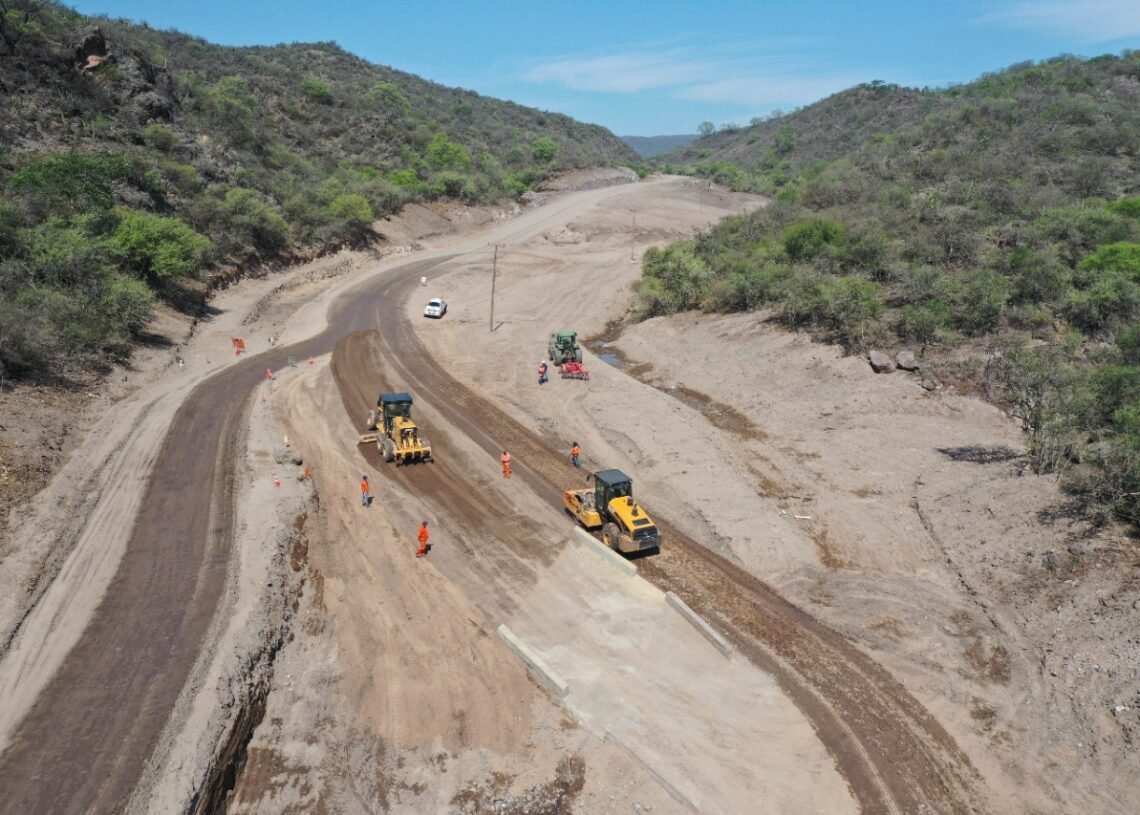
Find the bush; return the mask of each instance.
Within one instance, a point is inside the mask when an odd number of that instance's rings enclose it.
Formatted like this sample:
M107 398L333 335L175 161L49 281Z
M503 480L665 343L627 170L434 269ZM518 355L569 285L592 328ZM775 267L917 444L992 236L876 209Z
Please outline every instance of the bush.
M154 283L180 277L196 278L209 257L212 246L209 240L175 218L162 217L124 209L119 211L119 223L111 235L113 245L123 256L128 270Z
M300 82L300 89L304 96L311 101L321 104L330 104L334 101L332 91L329 85L319 80L312 78L303 78Z
M931 300L920 304L908 304L900 308L897 332L901 338L924 344L938 343L942 338L942 333L951 321L950 311L946 303L940 300Z
M128 353L130 340L144 327L153 313L154 295L145 282L123 275L111 275L106 281L97 303L97 312L103 324L104 344L105 349L118 354Z
M535 161L542 163L547 163L552 161L557 151L557 145L550 137L541 137L532 142L532 155Z
M28 208L33 216L41 219L50 215L63 216L94 208L109 209L114 205L113 183L127 177L130 162L120 154L92 155L68 152L38 160L16 171L9 179L8 188L25 196Z
M425 154L430 165L436 169L455 169L464 170L470 168L471 162L468 152L462 146L450 141L444 133L436 133L427 146Z
M271 205L260 198L254 190L243 188L233 188L226 191L222 203L228 227L232 232L230 247L236 249L251 245L261 250L275 254L289 247L289 225Z
M843 226L837 222L822 218L811 218L789 226L780 238L785 254L794 262L798 262L813 259L823 251L824 247L842 245L844 234Z
M174 148L177 143L177 135L169 128L163 125L155 123L147 125L143 130L143 137L146 144L151 147L162 152L168 152Z
M998 326L1008 298L1009 282L1006 278L993 270L979 269L968 274L956 294L954 306L955 323L958 328L969 334L978 335L995 330Z
M1065 312L1069 319L1087 331L1104 331L1140 319L1140 244L1118 242L1102 247L1080 262L1075 282L1080 289L1071 295L1065 306Z
M691 244L679 243L664 248L652 247L646 250L642 262L643 276L659 281L660 293L664 295L660 303L668 305L669 311L681 311L700 307L707 296L711 273L705 262L695 255Z
M371 225L374 218L372 207L364 196L357 193L351 193L338 196L329 205L330 213L336 218L344 223L349 231L358 237L362 237L371 231Z

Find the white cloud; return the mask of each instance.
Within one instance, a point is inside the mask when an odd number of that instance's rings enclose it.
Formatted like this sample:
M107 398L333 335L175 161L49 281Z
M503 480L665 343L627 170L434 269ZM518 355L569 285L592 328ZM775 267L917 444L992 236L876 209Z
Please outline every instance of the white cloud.
M633 93L650 90L664 90L674 98L736 105L752 110L807 104L870 78L835 75L802 63L801 57L777 53L787 48L804 47L801 43L766 43L763 48L756 45L723 44L718 47L702 47L698 54L692 49L673 47L656 49L644 46L626 52L586 57L568 56L533 65L524 74L524 78L534 83L555 83L576 90L615 93Z
M634 52L597 57L562 59L534 66L524 75L528 80L536 82L555 82L576 90L612 92L636 92L655 88L668 87L695 80L707 75L708 66L688 59L678 52Z
M866 80L867 79L837 76L817 77L769 76L739 76L693 84L678 91L679 97L700 101L730 103L753 107L768 105L801 105L816 101Z
M1115 40L1140 34L1140 3L1134 0L1035 0L1014 3L1008 8L986 14L978 21L985 23L1039 31L1049 35L1072 37L1091 43Z

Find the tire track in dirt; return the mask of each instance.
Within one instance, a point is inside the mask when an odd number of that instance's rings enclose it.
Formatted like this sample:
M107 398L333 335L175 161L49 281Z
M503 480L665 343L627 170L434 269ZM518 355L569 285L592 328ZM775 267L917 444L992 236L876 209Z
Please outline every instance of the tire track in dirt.
M897 815L930 812L969 815L986 811L977 792L979 776L953 739L896 679L848 640L787 601L761 581L661 521L666 543L661 556L639 560L641 574L664 590L674 592L700 613L716 623L744 657L774 676L810 722L832 755L865 813ZM375 305L375 319L382 329L377 339L356 338L337 347L333 362L350 416L363 416L375 402L375 394L354 393L355 382L377 383L378 364L395 373L400 382L415 383L417 398L428 403L493 457L506 445L512 452L515 473L559 511L568 476L564 454L451 377L429 354L414 333L401 305L416 280L412 275L388 275ZM437 464L427 468L404 468L418 489L439 498L467 524L497 523L495 532L525 558L531 555L526 539L502 527L503 516L465 502L464 473L451 473ZM375 342L377 355L367 360L358 346Z
M328 353L340 336L367 326L371 312L360 308L377 284L372 279L330 310L329 328L307 341L259 354L223 370L194 389L177 412L157 457L136 518L119 519L115 533L128 536L126 551L108 589L77 644L71 649L0 757L0 812L24 815L113 812L120 810L135 787L198 657L220 603L232 547L236 469L242 416L265 368L282 369L291 355L300 358ZM443 256L413 261L398 267L411 280L449 258Z

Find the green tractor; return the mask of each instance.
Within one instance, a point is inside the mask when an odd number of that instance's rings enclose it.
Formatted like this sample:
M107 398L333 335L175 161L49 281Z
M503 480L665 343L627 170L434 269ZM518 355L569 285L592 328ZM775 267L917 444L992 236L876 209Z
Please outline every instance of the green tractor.
M576 332L565 331L552 334L548 344L548 357L556 366L566 362L582 362L582 351L576 340Z

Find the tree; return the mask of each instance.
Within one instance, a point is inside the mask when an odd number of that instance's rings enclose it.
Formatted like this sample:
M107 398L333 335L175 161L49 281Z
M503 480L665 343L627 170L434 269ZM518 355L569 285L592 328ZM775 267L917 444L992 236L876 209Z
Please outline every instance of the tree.
M315 102L321 104L331 104L333 100L333 95L330 87L328 84L314 78L305 77L300 81L300 88L302 92L306 97Z
M240 76L228 75L220 78L205 95L206 103L215 124L229 135L233 141L240 144L249 141L252 137L252 129L256 97L247 80Z
M532 142L532 155L535 160L542 163L550 162L555 156L557 149L557 145L550 137L541 137Z
M380 111L386 125L403 119L411 110L411 106L408 100L398 88L390 82L381 81L374 84L366 95L366 100Z
M338 196L330 203L329 208L332 215L345 223L349 230L357 237L364 237L370 230L374 215L372 208L367 199L359 193L349 193Z
M716 127L714 123L710 121L703 121L698 128L698 133L702 136L707 136L711 135L716 131Z
M10 188L27 196L33 215L66 215L93 208L109 210L114 205L113 183L126 177L129 167L129 161L122 155L94 155L69 152L52 155L34 162L13 173L9 181Z
M119 211L120 220L111 237L114 244L124 255L128 269L153 282L159 282L176 277L196 277L210 254L211 242L178 219L159 216L124 209Z
M795 147L797 136L796 132L790 125L786 124L779 128L774 138L774 146L777 154L784 155L791 152Z
M469 155L464 147L449 140L445 134L437 132L428 145L426 151L426 157L430 164L437 169L468 169L471 163Z
M4 44L9 55L14 55L20 42L30 36L36 36L42 32L45 13L45 3L40 0L0 0L0 39Z
M252 243L256 248L271 252L279 252L289 245L289 225L277 211L254 191L246 188L232 188L226 192L222 202L222 207L227 217L227 231L232 230L240 246L241 242Z

